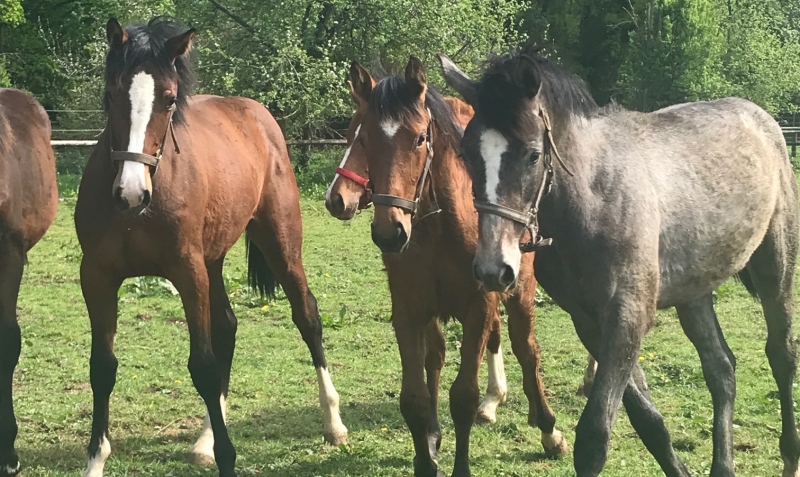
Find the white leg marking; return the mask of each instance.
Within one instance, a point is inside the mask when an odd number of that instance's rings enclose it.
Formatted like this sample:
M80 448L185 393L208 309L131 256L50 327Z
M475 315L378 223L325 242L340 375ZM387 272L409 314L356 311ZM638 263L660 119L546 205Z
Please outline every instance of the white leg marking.
M152 113L155 93L155 86L153 77L147 73L141 72L133 77L129 93L131 104L131 127L127 151L143 153L147 127ZM146 168L144 164L126 160L123 164L119 184L122 195L127 201L130 207L140 206L142 193L146 190Z
M387 119L381 122L380 126L383 131L389 139L393 138L397 132L400 126L400 123L396 121Z
M354 134L353 141L350 146L346 150L344 156L341 162L338 167L340 168L344 168L353 147L360 131L361 125L359 124L356 129ZM326 202L330 203L332 188L335 183L340 176L340 174L336 173L332 181L326 191L325 198Z
M339 396L333 385L327 368L320 367L316 369L318 380L320 405L323 411L324 417L324 435L325 441L333 445L339 445L347 442L348 431L341 420L339 412Z
M499 182L499 175L502 158L502 154L508 149L508 141L499 131L492 129L487 129L481 136L481 141L480 148L482 157L484 161L486 182L485 186L488 202L495 204L497 203L497 189Z
M205 465L210 465L215 462L214 447L214 438L213 431L208 413L207 412L203 422L201 434L192 448L190 452L195 463ZM226 421L227 407L225 395L220 395L220 404L222 411L223 417Z
M102 477L105 463L111 453L111 447L107 438L104 434L100 440L100 444L96 455L90 457L87 468L83 474L83 477Z
M3 471L4 471L4 475L14 475L18 472L19 472L21 466L19 462L17 462L14 466L8 465L4 466Z
M552 434L547 434L543 432L541 438L546 455L554 457L565 455L569 450L569 445L561 432L554 428Z
M498 346L498 353L496 354L490 352L487 356L488 366L488 384L485 397L478 410L478 420L485 422L492 423L496 422L496 413L497 407L505 402L507 398L507 384L502 353L502 348Z

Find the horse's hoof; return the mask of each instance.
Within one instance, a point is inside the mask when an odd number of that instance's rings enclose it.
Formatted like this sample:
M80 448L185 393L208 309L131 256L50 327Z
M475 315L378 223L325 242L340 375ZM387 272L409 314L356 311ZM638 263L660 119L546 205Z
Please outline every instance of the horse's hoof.
M189 452L187 458L188 461L192 464L202 466L211 466L215 465L215 460L214 456L205 453L195 452Z
M344 431L336 432L328 432L324 433L324 441L328 444L334 446L339 446L347 443L348 439L348 433L346 429Z
M21 466L18 461L13 464L8 464L0 467L0 477L21 477Z
M546 455L551 458L557 458L567 454L569 452L570 448L568 443L561 432L555 429L554 429L552 434L542 433L542 443Z
M496 413L481 409L479 409L475 419L475 424L480 425L495 424L497 419Z

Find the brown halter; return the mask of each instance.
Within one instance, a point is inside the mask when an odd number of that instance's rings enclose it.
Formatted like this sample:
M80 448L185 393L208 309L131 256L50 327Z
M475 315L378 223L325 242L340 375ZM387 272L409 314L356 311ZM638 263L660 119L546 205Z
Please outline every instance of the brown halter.
M135 152L123 151L114 151L112 146L111 153L111 157L112 161L117 162L131 161L140 163L151 166L151 176L155 174L156 170L164 152L168 134L171 135L176 153L180 155L180 149L174 132L173 121L173 116L177 106L173 103L169 108L169 114L168 123L166 127L159 147L154 155Z
M433 120L429 109L428 111L430 118L426 134L427 148L427 155L425 165L422 174L418 182L414 200L410 200L405 198L387 194L376 194L372 189L372 203L375 205L381 205L399 208L411 214L413 220L415 215L419 210L419 205L421 197L423 193L426 180L430 174L430 170L434 154L433 151ZM431 176L430 183L431 181L430 193L433 210L418 218L412 226L415 225L424 219L441 211L437 203L433 186L433 179ZM374 186L370 181L370 189Z
M523 253L532 252L552 244L553 238L544 238L539 235L538 216L539 206L543 197L549 193L552 187L553 169L552 155L554 155L561 166L570 176L575 176L564 163L558 152L553 139L551 125L546 112L542 109L539 114L545 125L544 164L545 168L539 189L531 207L526 213L502 205L481 201L475 201L474 206L480 212L496 215L521 224L530 232L531 238L528 242L520 243L519 247Z

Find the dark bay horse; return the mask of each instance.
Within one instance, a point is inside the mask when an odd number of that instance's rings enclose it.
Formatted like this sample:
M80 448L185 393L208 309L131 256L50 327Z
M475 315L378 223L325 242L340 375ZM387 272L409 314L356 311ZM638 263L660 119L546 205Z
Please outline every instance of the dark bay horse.
M351 91L351 96L357 108L346 133L347 149L333 179L326 192L326 209L335 217L341 220L351 220L357 211L371 206L371 201L367 157L362 143L356 141L368 104L361 104L352 87L352 83L348 81ZM498 318L492 325L487 343L488 382L485 396L478 409L476 421L480 423L496 423L496 411L498 406L507 400L507 386L501 344L501 325L498 314L491 317ZM431 320L426 338L426 362L429 367L429 375L438 372L440 365L435 364L446 350L439 347L445 343L439 320ZM454 121L463 129L473 114L472 108L462 101L446 96L445 100L454 112ZM438 379L430 379L429 384L432 395L438 393Z
M135 25L123 30L115 19L108 22L107 35L110 46L106 66L106 94L107 126L84 171L74 219L84 256L81 265L81 283L92 327L91 381L94 398L92 434L88 449L90 459L84 477L100 477L110 452L108 433L109 397L115 383L117 360L112 350L117 323L117 290L125 278L152 274L170 279L180 293L190 333L189 373L208 410L203 433L192 451L198 460L216 459L221 477L234 476L235 452L225 425L226 400L237 325L223 282L222 269L225 255L246 229L247 234L249 282L263 294L271 294L281 284L292 306L292 317L311 353L317 373L326 440L336 445L345 441L348 433L338 414L338 397L328 373L322 342L322 329L314 296L308 288L301 255L302 231L298 191L281 129L263 105L248 99L189 95L192 84L191 66L187 57L196 30L184 31L169 19L155 18L146 26Z
M488 290L507 290L519 280L521 235L529 228L534 240L521 246L536 249L535 274L551 297L571 315L578 335L599 364L593 387L576 430L574 461L578 477L598 475L605 465L610 435L620 403L624 403L632 425L668 476L690 475L676 454L663 419L651 401L642 369L637 362L641 341L654 322L656 309L675 306L681 325L698 352L714 407L712 476L734 476L733 423L736 360L724 338L714 310L712 292L727 278L737 274L750 292L761 300L768 329L766 352L779 391L782 422L780 449L784 464L783 477L799 477L800 446L794 417L793 384L796 368L796 346L792 332L794 275L798 248L798 198L796 182L780 127L767 112L749 101L735 98L675 105L648 114L625 110L615 105L599 108L580 79L530 50L491 58L480 83L467 78L447 57L441 57L446 79L477 111L464 134L460 148L473 180L474 201L480 212L479 241L474 264L476 276Z
M472 204L471 183L456 150L461 132L455 112L439 93L428 87L424 66L413 56L407 65L404 77L389 76L376 83L365 69L356 63L351 66L350 79L359 107L363 112L355 143L360 144L367 159L375 212L372 224L372 240L382 250L392 298L392 322L398 343L402 367L401 412L411 432L415 448L414 471L417 477L440 476L437 457L441 436L437 413L438 374L444 355L432 367L426 358L426 334L432 320L454 317L463 325L461 360L458 375L450 390L450 409L456 432L456 453L453 477L469 476L469 437L479 404L478 371L492 326L497 320L500 294L481 289L471 272L477 237L477 214ZM545 451L556 456L566 452L568 446L561 433L554 428L555 418L546 401L539 371L539 350L534 333L534 297L536 284L530 259L522 263L519 287L505 298L512 348L522 367L525 393L529 402L528 423L540 427Z
M54 153L50 145L51 128L49 119L43 107L30 95L14 89L0 89L0 477L17 476L21 468L14 445L18 429L14 414L12 398L13 374L21 352L21 336L17 318L17 300L27 253L43 236L55 218L58 205L58 194Z

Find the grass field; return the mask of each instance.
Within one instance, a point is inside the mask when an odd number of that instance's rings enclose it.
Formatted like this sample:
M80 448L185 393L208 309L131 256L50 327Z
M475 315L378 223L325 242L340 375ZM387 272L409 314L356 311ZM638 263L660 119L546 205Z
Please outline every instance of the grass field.
M315 375L308 351L291 321L288 303L280 294L274 302L266 303L246 291L244 249L240 242L229 255L225 273L234 309L239 319L238 345L231 381L229 431L239 454L237 466L240 476L411 476L412 442L399 412L400 362L389 320L390 300L377 248L369 241L369 211L346 225L329 217L319 196L319 170L303 178L304 262L324 320L326 350L335 384L341 396L343 420L350 430L350 444L335 449L323 444ZM21 426L17 445L27 477L78 476L86 464L85 449L90 434L91 392L88 380L90 332L78 278L80 252L72 223L74 179L63 178L65 196L52 230L30 254L18 308L23 335L22 357L15 376L16 411ZM111 399L111 457L106 466L106 476L214 476L217 470L188 465L184 456L198 434L204 410L187 372L188 335L179 299L164 282L150 278L127 281L120 293L121 310L116 349L119 362L117 385ZM776 388L763 351L766 335L761 309L740 286L729 282L717 292L717 310L728 340L738 359L738 391L735 427L737 474L744 476L777 476L782 466L778 448L779 415ZM695 351L683 334L673 311L659 313L658 324L645 340L640 359L649 378L655 402L664 415L680 454L696 475L708 474L711 458L712 407ZM511 396L498 412L498 423L477 428L472 437L472 463L474 476L573 476L571 455L558 461L543 457L538 431L527 426L520 371L507 343L504 347ZM585 356L568 316L544 298L537 310L539 341L542 347L544 378L560 429L574 443L574 429L585 400L574 393L582 377ZM635 435L622 410L614 432L605 476L660 476L658 466ZM445 473L452 471L454 441L446 391L458 371L460 327L451 323L446 329L448 353L443 375L441 412L444 436L440 458ZM480 381L485 388L485 368Z

